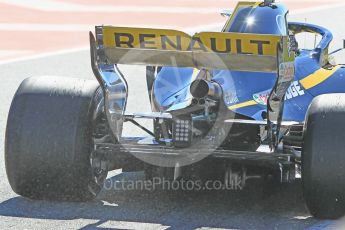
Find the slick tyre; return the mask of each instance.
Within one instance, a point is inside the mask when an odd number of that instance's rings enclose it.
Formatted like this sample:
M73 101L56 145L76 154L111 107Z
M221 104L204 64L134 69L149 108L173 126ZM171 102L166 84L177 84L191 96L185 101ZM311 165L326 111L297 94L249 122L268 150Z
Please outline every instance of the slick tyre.
M90 157L92 149L92 119L95 95L100 85L95 81L57 77L36 77L24 80L15 94L9 113L6 132L5 145L5 161L8 180L14 192L26 198L35 199L81 201L91 200L99 193L103 185L96 181L91 168Z
M320 219L337 219L345 214L345 94L329 94L320 96L314 99L309 108L306 121L304 135L304 140L302 156L302 171L303 191L307 206L313 216Z

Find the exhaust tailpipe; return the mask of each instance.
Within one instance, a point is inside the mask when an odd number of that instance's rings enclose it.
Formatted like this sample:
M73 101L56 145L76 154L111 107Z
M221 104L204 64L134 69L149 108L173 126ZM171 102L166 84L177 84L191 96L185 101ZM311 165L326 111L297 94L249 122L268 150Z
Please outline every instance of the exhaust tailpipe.
M196 80L191 84L190 89L191 95L195 98L199 99L207 97L217 100L221 98L222 94L222 90L221 86L217 83L212 81L200 80Z

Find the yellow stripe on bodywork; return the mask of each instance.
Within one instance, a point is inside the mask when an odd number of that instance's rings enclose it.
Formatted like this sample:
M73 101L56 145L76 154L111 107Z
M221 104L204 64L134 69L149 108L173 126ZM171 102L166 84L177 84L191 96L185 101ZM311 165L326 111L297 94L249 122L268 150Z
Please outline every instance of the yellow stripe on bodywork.
M341 66L339 65L330 70L322 68L310 75L301 80L300 83L304 88L306 90L307 90L316 86L320 84L332 76L337 70L341 68ZM231 110L239 109L242 108L255 105L259 104L256 101L252 100L250 101L249 101L241 103L231 106L227 107Z
M231 106L227 107L231 110L233 110L242 108L250 106L257 105L257 102L253 100L249 101L238 104Z
M334 74L341 66L337 66L330 70L329 70L321 68L312 74L301 80L300 79L300 84L307 90L316 86L320 84L326 80Z

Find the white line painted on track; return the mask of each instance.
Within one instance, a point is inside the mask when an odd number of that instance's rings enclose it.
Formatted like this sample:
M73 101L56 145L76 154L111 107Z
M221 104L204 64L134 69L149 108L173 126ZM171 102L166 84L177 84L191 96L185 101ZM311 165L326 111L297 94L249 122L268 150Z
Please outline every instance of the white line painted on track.
M35 51L29 50L0 50L0 58L9 58L14 56L23 55L27 55L34 52Z
M170 226L168 226L156 223L149 223L137 222L123 221L119 221L109 220L103 223L98 226L101 229L130 229L137 230L146 229L150 229L165 230L170 228Z
M27 61L44 58L66 54L68 54L82 51L89 50L89 47L83 47L79 48L67 49L64 50L49 52L39 54L25 57L21 58L17 58L8 60L0 61L0 65L9 64L22 61Z
M94 29L94 25L80 24L46 24L26 23L0 23L0 31L18 31L22 32L25 31L45 31L50 32L48 31L73 32L80 32L89 31Z

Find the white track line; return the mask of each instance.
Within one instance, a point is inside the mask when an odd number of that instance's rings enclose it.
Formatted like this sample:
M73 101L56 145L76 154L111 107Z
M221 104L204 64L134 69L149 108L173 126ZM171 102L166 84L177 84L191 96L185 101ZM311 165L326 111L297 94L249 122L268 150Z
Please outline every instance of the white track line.
M55 32L82 32L89 31L94 29L94 25L80 24L41 24L21 23L0 23L0 31L18 31L22 32L25 31L34 31Z
M148 229L152 229L163 230L170 229L170 226L160 224L156 223L150 223L138 222L122 221L108 220L98 226L97 227L101 229L131 229L135 230ZM105 202L105 206L107 205Z
M0 50L0 58L3 57L15 56L16 55L32 53L34 51L28 50Z
M89 50L89 49L88 45L87 47L83 47L70 49L62 50L58 51L48 52L30 56L27 56L22 58L18 58L1 61L0 60L0 65L10 64L13 63L17 62L34 60L44 58L61 55L66 54L68 54L82 51Z

